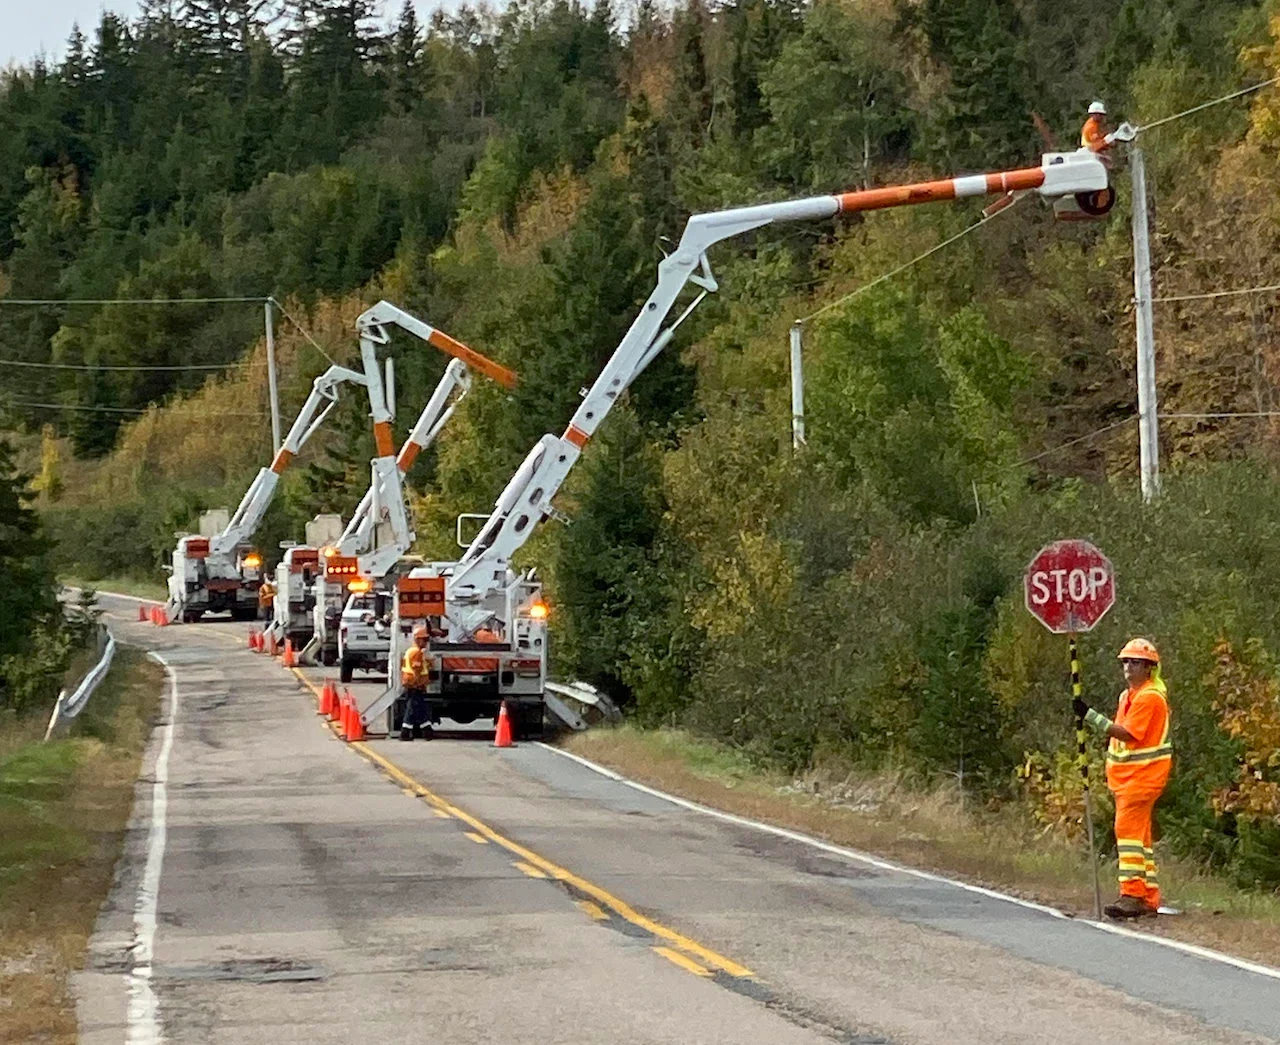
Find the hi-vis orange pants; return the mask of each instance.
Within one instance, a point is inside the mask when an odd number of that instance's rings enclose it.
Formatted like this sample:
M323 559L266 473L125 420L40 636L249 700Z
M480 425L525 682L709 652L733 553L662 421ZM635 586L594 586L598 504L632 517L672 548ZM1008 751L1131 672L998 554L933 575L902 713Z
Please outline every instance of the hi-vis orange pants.
M1118 877L1121 894L1136 897L1152 907L1159 907L1160 893L1152 845L1152 819L1154 806L1164 788L1136 787L1130 786L1114 792L1115 804L1115 830L1118 852Z

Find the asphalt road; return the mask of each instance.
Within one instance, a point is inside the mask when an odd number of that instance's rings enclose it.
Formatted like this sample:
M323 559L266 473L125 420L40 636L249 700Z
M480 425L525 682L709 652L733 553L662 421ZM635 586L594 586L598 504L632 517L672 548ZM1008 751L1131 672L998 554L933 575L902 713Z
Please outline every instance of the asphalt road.
M126 852L76 986L83 1042L202 1042L681 1043L891 1043L895 1045L1139 1041L1172 1045L1280 1041L1280 979L1096 928L943 882L880 867L691 810L609 778L539 744L494 750L484 734L408 744L382 739L347 746L318 719L311 689L276 662L245 649L246 625L215 623L161 629L134 621L137 603L104 596L118 639L159 652L177 679L145 761Z

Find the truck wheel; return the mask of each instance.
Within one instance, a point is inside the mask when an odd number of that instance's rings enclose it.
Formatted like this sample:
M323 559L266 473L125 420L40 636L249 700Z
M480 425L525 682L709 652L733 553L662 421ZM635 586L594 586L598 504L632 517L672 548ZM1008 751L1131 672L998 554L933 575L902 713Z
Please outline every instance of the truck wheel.
M340 680L344 685L352 682L354 667L353 663L348 657L343 657L340 664Z
M520 709L518 728L518 740L542 740L544 733L544 709L542 703L535 706L525 706Z

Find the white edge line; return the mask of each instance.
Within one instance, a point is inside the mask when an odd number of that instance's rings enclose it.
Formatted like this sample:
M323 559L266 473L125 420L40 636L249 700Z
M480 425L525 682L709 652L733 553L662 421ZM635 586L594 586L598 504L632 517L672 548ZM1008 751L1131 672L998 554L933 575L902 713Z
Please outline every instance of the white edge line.
M1068 915L1058 909L987 888L878 858L859 851L831 844L805 834L736 815L676 796L632 780L584 757L543 742L536 742L538 746L578 763L603 776L641 792L704 815L780 837L877 868L947 885L1105 932L1161 946L1270 978L1280 979L1280 969L1256 963L1194 944L1141 932L1121 926Z
M128 974L127 1042L139 1045L154 1045L164 1040L160 1026L157 1000L152 984L154 948L157 925L158 896L167 834L167 789L168 767L178 706L177 674L163 656L154 651L146 655L163 666L169 681L169 709L153 773L149 834L145 866L134 908L134 937L131 949L132 966Z

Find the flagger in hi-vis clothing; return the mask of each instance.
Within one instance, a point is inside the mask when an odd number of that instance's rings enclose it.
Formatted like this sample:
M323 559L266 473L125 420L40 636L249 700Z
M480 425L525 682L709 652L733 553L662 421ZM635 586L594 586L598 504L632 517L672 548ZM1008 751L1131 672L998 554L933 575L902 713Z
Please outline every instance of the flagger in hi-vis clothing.
M1092 729L1109 738L1106 760L1107 783L1115 798L1115 832L1118 854L1119 898L1103 910L1109 917L1122 919L1152 916L1158 912L1161 898L1152 840L1154 806L1166 786L1171 771L1173 750L1170 738L1170 718L1167 688L1161 675L1159 653L1151 641L1139 637L1129 641L1119 652L1127 687L1120 697L1114 722L1077 697L1074 709Z

